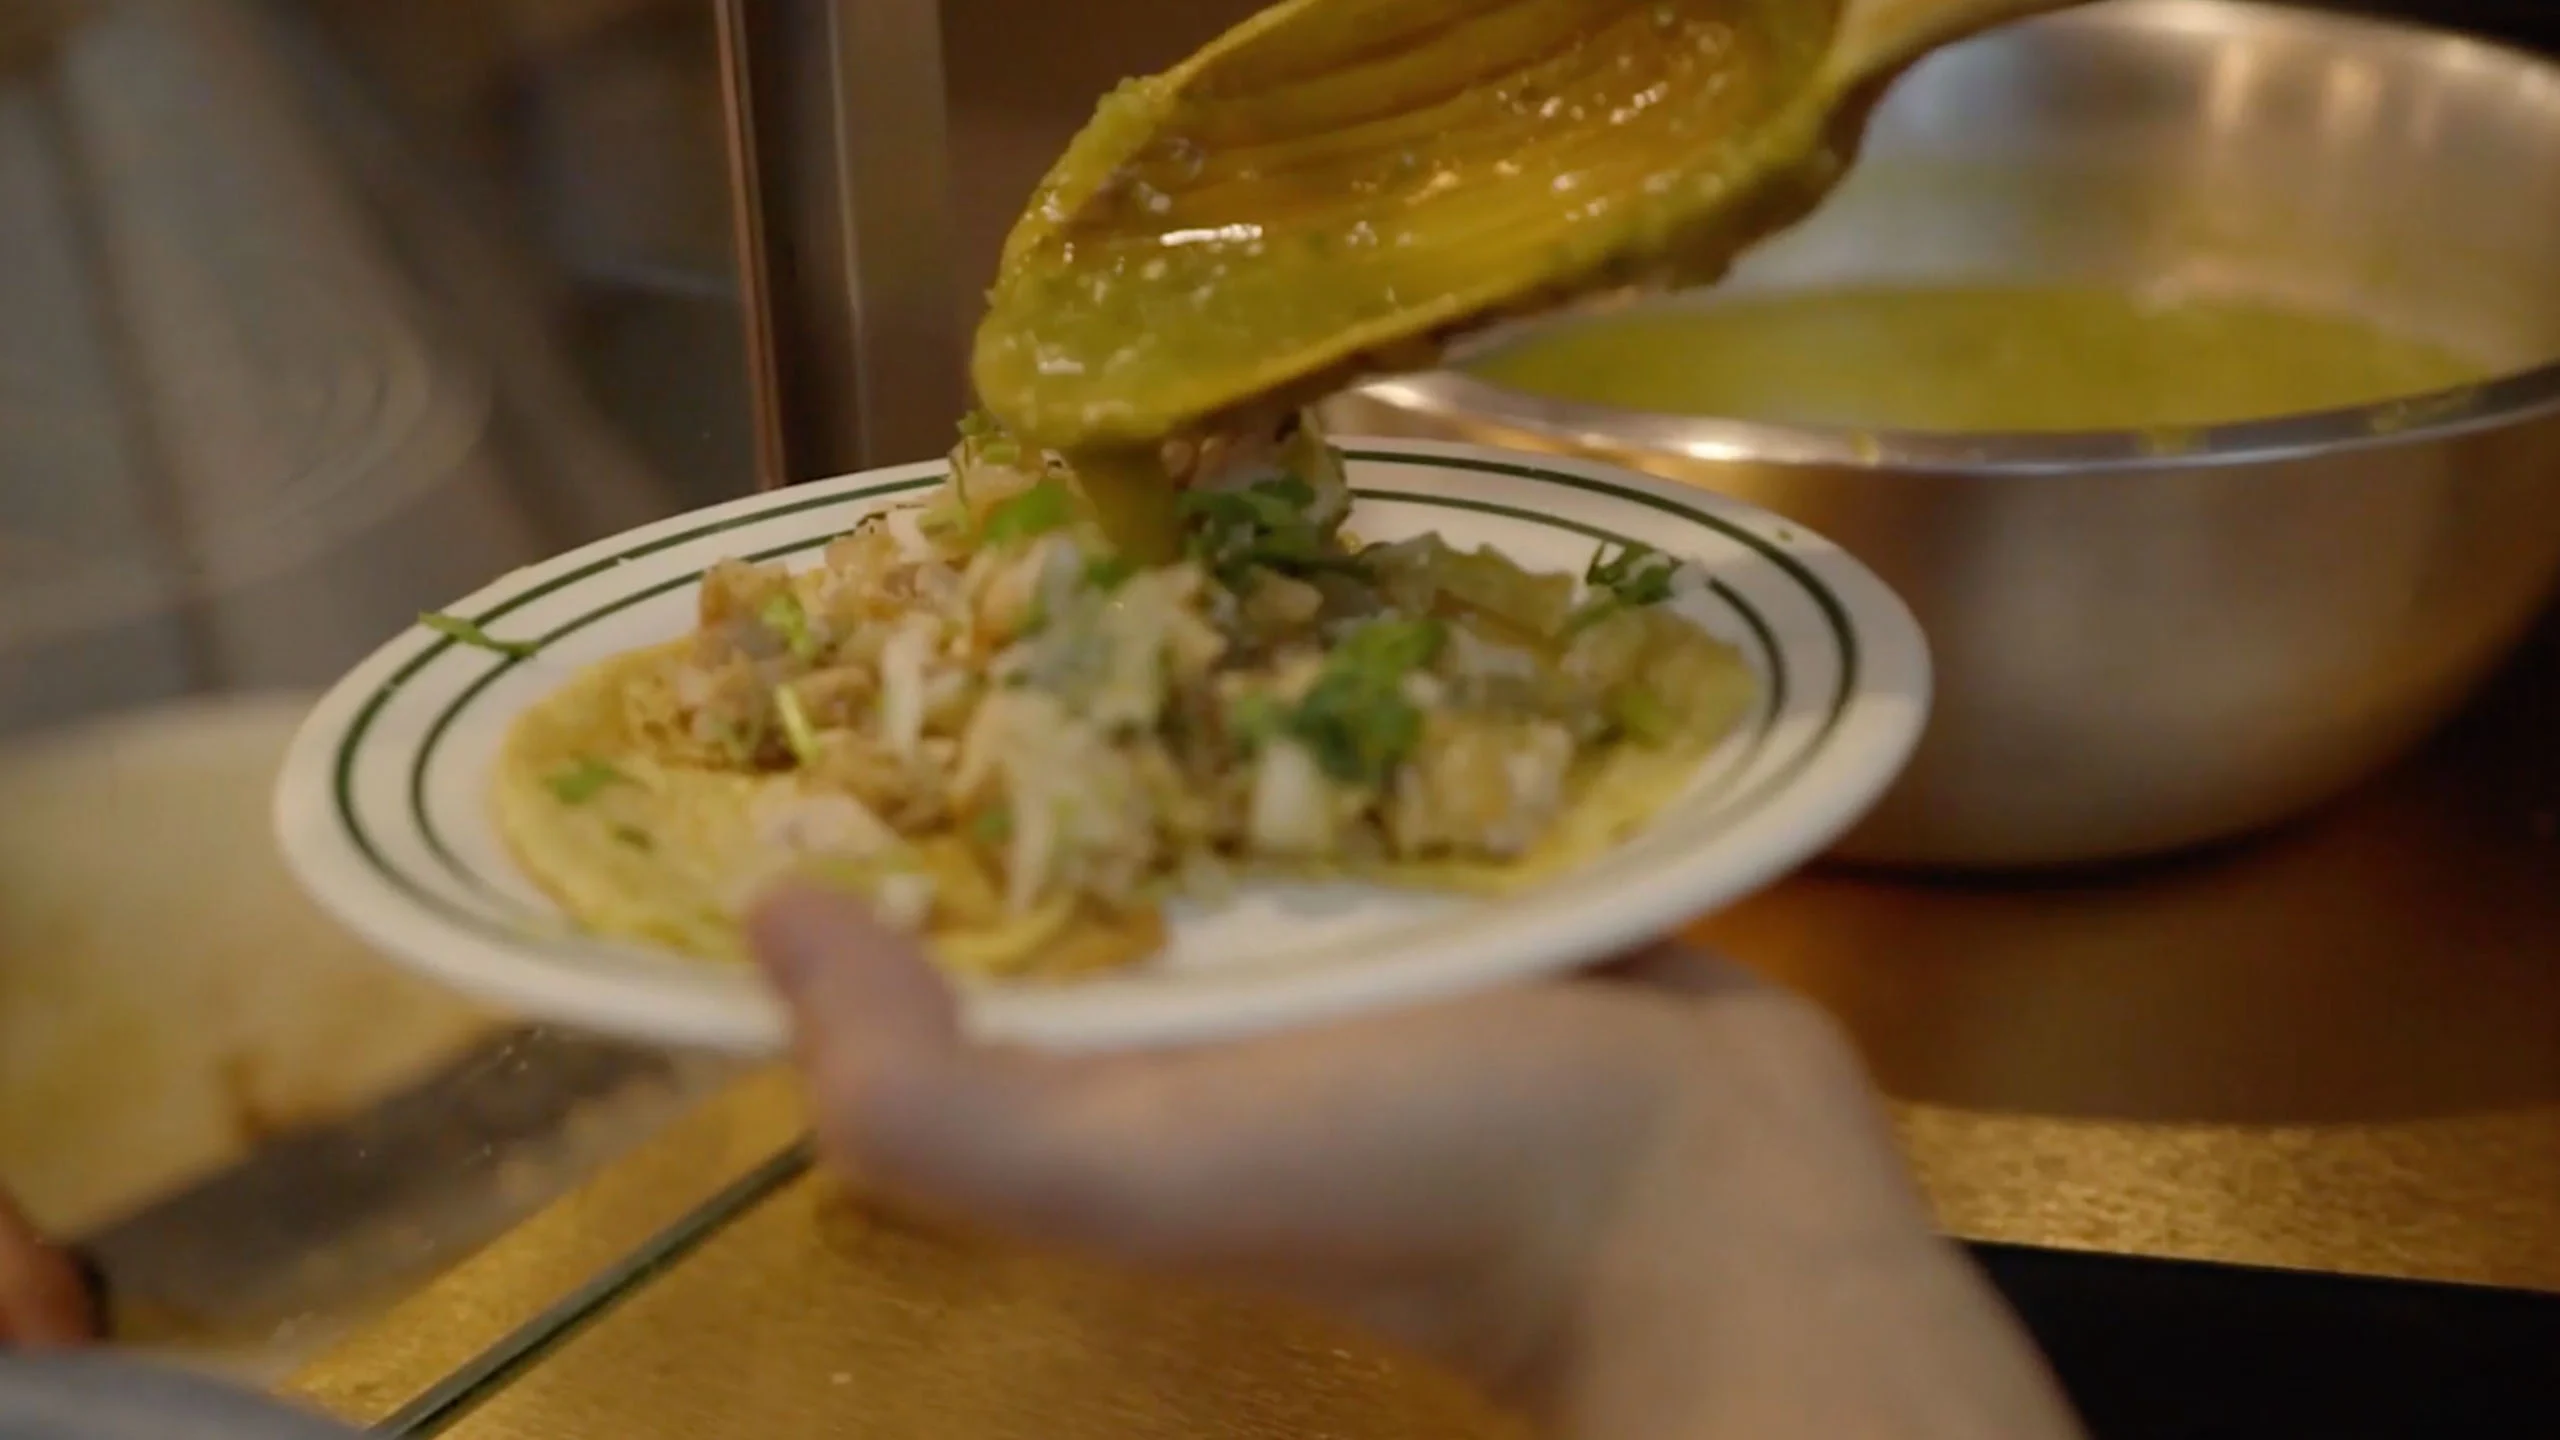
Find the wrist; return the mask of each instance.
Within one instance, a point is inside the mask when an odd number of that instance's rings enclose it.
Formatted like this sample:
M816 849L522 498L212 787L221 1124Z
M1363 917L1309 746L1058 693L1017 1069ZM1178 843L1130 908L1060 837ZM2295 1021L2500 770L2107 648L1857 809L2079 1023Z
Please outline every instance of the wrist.
M1856 1055L1824 1015L1799 1000L1775 993L1706 1008L1652 1146L1618 1195L1522 1396L1557 1435L1676 1440L1725 1435L2068 1436L2074 1429L2031 1347L1958 1250L1937 1235Z

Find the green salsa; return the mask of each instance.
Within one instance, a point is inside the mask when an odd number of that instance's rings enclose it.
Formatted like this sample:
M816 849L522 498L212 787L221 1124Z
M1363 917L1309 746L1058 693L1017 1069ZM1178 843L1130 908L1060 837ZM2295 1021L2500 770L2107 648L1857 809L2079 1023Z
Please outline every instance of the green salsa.
M1846 289L1762 295L1691 307L1640 309L1554 326L1476 357L1464 367L1491 382L1555 398L1659 413L1837 427L1939 431L2045 431L2189 428L2382 402L2478 382L2486 369L2441 346L2357 318L2232 297L2149 298L2128 290L2050 286Z
M1832 173L1807 103L1838 6L1801 0L1279 0L1164 74L1122 86L1052 168L1011 233L972 352L972 380L984 406L1025 442L1059 450L1136 449L1275 399L1292 406L1355 374L1438 356L1434 336L1454 324L1549 295L1609 287L1670 262L1715 260L1789 215L1777 202Z

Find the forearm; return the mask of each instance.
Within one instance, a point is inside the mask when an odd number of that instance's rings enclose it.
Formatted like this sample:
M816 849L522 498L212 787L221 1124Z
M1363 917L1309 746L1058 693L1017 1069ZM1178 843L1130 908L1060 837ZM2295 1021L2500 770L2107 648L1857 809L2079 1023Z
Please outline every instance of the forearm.
M1546 1397L1541 1417L1562 1440L1822 1440L2069 1440L2081 1433L2037 1356L1998 1302L1953 1250L1915 1248L1901 1253L1843 1260L1837 1269L1729 1278L1717 1292L1685 1290L1619 1308L1606 1322L1583 1331L1564 1378Z
M2025 1333L1958 1249L1936 1235L1855 1062L1823 1024L1787 1022L1718 1047L1659 1160L1631 1184L1601 1250L1588 1258L1584 1292L1528 1395L1553 1434L1568 1440L1836 1440L2070 1440L2081 1431Z

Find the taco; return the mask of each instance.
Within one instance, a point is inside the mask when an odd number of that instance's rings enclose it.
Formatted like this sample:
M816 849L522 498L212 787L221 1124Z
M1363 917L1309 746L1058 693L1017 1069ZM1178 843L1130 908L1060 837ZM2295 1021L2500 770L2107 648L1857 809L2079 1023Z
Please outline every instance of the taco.
M739 908L761 885L796 871L856 889L965 975L1060 976L1135 962L1159 947L1166 901L1215 895L1241 876L1282 873L1478 891L1506 891L1577 867L1648 821L1755 702L1752 672L1695 614L1709 582L1696 566L1635 546L1598 554L1583 576L1532 573L1489 549L1458 551L1433 536L1364 546L1343 531L1351 499L1338 457L1305 420L1184 491L1182 558L1143 566L1113 552L1072 470L976 421L964 426L947 481L927 502L871 515L804 570L725 560L704 574L691 636L596 665L519 718L497 772L494 801L501 830L523 866L586 928L713 958L740 953Z

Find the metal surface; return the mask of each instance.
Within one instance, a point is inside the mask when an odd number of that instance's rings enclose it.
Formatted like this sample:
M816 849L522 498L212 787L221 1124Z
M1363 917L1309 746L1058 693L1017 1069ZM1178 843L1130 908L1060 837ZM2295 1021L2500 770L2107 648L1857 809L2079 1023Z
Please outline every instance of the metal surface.
M964 362L955 293L939 10L926 0L718 0L720 37L751 368L756 382L758 482L765 488L939 454L965 404Z
M1931 634L1943 682L1932 729L1909 774L1843 852L1870 860L1956 866L2023 866L2129 857L2244 832L2304 810L2393 760L2455 710L2525 630L2560 572L2560 217L2560 67L2474 41L2373 22L2208 0L2125 0L1991 34L1924 62L1878 112L1861 167L1811 223L1740 266L1734 286L2031 279L2114 280L2245 291L2370 314L2507 366L2510 378L2436 401L2164 437L2129 433L2046 438L1858 434L1619 412L1537 399L1448 373L1377 384L1337 405L1337 425L1352 432L1441 435L1603 456L1735 494L1799 519L1849 546L1902 592Z
M2560 1291L2560 820L2560 618L2539 632L2481 703L2415 758L2303 823L2239 844L2170 861L2030 884L1936 881L1844 871L1806 875L1708 923L1703 936L1825 1005L1847 1024L1901 1114L1905 1143L1943 1223L1969 1238Z
M114 1355L0 1355L0 1435L13 1440L164 1440L175 1435L200 1440L350 1440L353 1433L318 1415L181 1372Z
M395 1283L429 1273L511 1222L504 1178L492 1173L533 1148L562 1149L575 1121L610 1105L628 1106L642 1089L677 1093L689 1070L697 1084L708 1063L685 1065L666 1055L529 1028L493 1038L416 1087L344 1119L286 1132L248 1159L79 1241L77 1247L103 1277L115 1328L124 1334L249 1335L344 1303L355 1276ZM461 1222L473 1212L486 1212L481 1226Z
M806 1173L805 1118L789 1074L769 1071L713 1099L615 1168L310 1365L285 1391L382 1436L484 1437L864 1436L895 1440L1278 1440L1289 1437L1527 1440L1449 1377L1305 1314L895 1221L850 1201L829 1177Z

